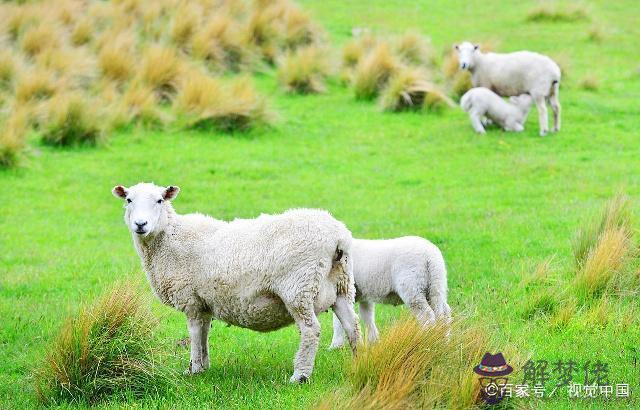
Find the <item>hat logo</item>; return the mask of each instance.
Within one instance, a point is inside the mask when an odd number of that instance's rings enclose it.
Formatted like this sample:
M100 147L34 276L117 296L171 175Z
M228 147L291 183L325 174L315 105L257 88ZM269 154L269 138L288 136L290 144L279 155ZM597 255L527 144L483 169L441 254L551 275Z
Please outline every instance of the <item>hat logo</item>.
M506 361L502 353L499 352L494 355L488 352L481 358L481 363L474 367L474 372L480 376L479 381L481 388L481 395L483 400L488 404L497 404L504 398L504 387L508 381L506 376L512 373L513 369Z

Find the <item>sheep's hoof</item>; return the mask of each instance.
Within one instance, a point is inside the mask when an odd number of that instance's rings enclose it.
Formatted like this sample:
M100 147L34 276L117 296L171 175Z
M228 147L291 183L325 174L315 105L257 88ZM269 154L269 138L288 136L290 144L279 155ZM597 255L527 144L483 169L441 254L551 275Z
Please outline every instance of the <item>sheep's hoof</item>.
M194 366L192 362L190 362L190 364L189 368L186 369L183 374L186 376L192 375L203 372L205 369L201 366Z
M345 347L345 344L343 343L337 344L339 343L332 343L328 348L328 350L334 350L341 349Z
M310 377L302 373L298 373L297 371L294 371L294 373L291 377L289 381L292 383L300 384L307 383Z

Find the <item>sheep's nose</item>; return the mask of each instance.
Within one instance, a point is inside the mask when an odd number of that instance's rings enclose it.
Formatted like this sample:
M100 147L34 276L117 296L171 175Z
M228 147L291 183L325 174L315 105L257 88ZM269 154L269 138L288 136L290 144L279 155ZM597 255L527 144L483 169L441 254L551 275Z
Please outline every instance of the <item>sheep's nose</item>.
M147 221L138 220L134 222L135 224L138 228L139 229L147 225Z
M466 63L461 63L461 67L462 69L466 69L467 65Z

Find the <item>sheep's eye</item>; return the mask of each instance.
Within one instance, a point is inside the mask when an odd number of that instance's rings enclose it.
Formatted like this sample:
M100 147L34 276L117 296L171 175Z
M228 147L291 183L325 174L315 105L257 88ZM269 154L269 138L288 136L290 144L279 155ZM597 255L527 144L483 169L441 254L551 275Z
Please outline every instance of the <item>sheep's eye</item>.
M160 199L156 201L158 202L156 203L160 204L164 201L161 199Z
M127 203L131 203L133 201L129 198L127 198Z

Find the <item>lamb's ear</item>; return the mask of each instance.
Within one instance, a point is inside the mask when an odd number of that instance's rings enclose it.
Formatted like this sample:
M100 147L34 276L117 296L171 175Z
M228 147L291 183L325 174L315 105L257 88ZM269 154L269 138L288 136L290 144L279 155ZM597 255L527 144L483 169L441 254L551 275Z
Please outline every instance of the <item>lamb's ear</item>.
M479 49L479 45L474 45L474 51Z
M121 185L116 185L112 190L112 194L116 197L121 199L125 199L128 193L128 190L124 187Z
M168 186L163 193L163 199L166 200L173 200L178 194L180 190L181 189L177 186Z

